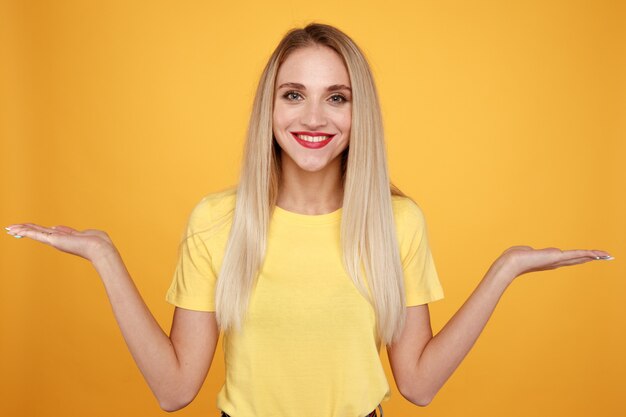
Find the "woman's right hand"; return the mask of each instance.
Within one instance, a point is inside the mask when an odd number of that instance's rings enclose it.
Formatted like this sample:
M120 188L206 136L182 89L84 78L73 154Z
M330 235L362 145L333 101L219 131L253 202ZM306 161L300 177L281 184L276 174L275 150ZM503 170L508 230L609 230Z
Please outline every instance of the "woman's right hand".
M56 226L49 228L31 223L24 223L11 225L6 227L7 233L16 237L26 237L49 245L61 251L79 256L93 262L98 257L113 251L117 251L112 241L106 232L100 230L90 229L79 231L67 226Z

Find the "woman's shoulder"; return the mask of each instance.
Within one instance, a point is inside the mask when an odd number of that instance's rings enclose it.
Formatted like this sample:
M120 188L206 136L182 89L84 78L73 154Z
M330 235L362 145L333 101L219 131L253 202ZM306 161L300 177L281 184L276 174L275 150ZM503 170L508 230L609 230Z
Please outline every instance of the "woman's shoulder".
M229 186L227 188L204 195L198 204L198 206L208 206L213 208L217 208L224 207L230 208L234 207L236 196L237 190L237 186Z
M235 207L237 186L232 186L221 190L204 195L194 207L189 218L189 225L195 232L199 232L208 230L226 223L232 216Z
M417 233L424 229L426 221L423 210L415 200L408 196L392 195L392 205L397 228L401 235Z
M408 196L392 195L392 204L394 215L398 216L407 217L405 216L414 217L423 217L423 212L419 204L415 200Z

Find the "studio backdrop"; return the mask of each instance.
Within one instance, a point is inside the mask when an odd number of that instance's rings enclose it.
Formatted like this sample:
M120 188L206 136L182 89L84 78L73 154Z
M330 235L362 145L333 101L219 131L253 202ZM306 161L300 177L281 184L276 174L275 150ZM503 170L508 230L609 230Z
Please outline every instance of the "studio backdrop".
M626 152L626 16L623 2L607 1L288 1L37 1L3 0L0 6L0 221L3 225L24 222L106 230L111 235L145 301L168 333L174 307L165 302L187 216L203 195L237 184L245 133L258 77L277 42L289 28L313 22L333 24L348 34L364 49L373 69L383 109L389 165L393 182L420 205L426 217L433 256L447 297L430 305L433 332L438 332L465 301L500 252L513 245L607 250L616 260L523 275L506 292L474 348L429 406L420 409L403 398L395 386L384 347L380 352L392 393L391 400L383 404L385 416L488 417L625 415L623 377L626 372L625 162ZM89 262L26 239L17 240L7 235L0 239L0 400L3 416L163 416L162 411L128 352L97 274ZM221 338L209 375L195 402L177 413L181 416L217 416L216 396L225 378Z

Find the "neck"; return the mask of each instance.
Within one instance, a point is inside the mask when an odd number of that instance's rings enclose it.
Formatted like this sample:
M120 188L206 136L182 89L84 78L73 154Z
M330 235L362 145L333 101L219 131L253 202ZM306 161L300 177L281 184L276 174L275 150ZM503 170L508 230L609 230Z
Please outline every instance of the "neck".
M330 213L342 207L343 201L343 189L340 168L340 157L336 159L322 170L314 172L305 171L296 166L293 161L284 161L289 158L283 158L282 165L282 172L276 204L283 209L301 214L316 215Z

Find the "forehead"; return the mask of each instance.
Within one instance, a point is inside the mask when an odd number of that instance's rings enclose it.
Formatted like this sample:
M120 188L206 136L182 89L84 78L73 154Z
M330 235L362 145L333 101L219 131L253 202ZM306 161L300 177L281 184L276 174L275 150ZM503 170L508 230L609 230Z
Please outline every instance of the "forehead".
M300 83L312 87L319 86L324 88L329 85L338 84L344 84L350 87L350 78L347 70L340 55L330 48L325 46L317 45L300 48L291 53L282 64L278 71L276 83L277 86L284 82L289 82Z

